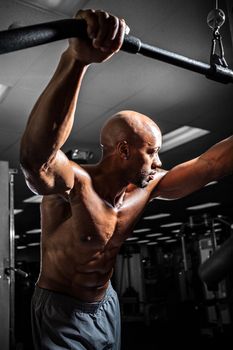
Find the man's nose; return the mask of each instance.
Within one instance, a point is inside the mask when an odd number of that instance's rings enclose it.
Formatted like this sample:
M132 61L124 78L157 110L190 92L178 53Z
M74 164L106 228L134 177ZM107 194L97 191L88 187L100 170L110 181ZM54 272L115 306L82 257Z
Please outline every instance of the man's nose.
M162 163L160 159L158 154L155 155L157 156L155 156L153 161L152 166L153 169L160 168L162 165Z

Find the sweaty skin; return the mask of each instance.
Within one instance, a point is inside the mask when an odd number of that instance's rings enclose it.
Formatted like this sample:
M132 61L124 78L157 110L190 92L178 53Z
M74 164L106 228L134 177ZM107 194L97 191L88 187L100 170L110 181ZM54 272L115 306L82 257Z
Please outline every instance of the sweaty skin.
M67 197L67 201L60 195L44 196L41 207L42 229L42 260L41 271L38 283L40 287L57 291L74 296L84 301L96 301L102 298L112 274L117 254L123 242L132 232L134 226L150 197L152 189L164 173L163 171L154 172L161 164L157 155L157 150L161 145L161 136L158 127L151 121L152 129L145 125L149 132L138 136L144 123L148 118L137 113L125 111L118 115L113 117L103 129L101 136L101 141L104 148L104 157L97 165L80 166L75 163L70 162L74 173L74 186ZM141 147L129 156L124 150L117 152L115 146L124 147L132 143ZM114 123L116 130L110 127ZM131 120L130 125L127 119Z
M162 170L158 153L161 147L162 139L160 130L153 120L142 114L132 111L122 111L111 117L102 128L100 140L103 150L102 158L98 164L81 166L69 160L61 150L71 131L82 80L89 65L94 62L104 62L120 49L126 28L125 21L102 11L87 10L79 11L76 17L84 19L87 23L88 40L70 39L68 48L63 54L53 77L33 108L21 141L20 160L25 179L31 191L44 195L41 207L42 246L41 251L41 272L37 283L40 287L70 295L87 302L102 300L112 274L117 254L123 242L132 232L133 228L148 202L154 198L159 197L170 199L180 198L200 188L209 182L233 172L233 138L231 137L220 142L198 157L175 167L169 171Z

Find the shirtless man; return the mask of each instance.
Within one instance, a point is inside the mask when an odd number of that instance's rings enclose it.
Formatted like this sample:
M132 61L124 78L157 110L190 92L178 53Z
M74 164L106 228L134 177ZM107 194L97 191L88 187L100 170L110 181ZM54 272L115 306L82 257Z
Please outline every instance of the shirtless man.
M89 65L94 62L102 62L108 59L121 48L126 27L125 21L102 11L86 10L78 12L77 17L86 20L89 40L71 39L67 49L62 55L57 70L33 109L21 141L21 163L27 184L33 192L44 195L41 207L42 247L42 257L41 270L32 301L32 325L35 349L93 349L97 350L110 349L120 350L120 320L118 300L110 282L117 253L125 240L131 233L135 224L147 203L152 199L158 197L173 199L187 195L213 180L233 172L233 137L226 139L211 148L201 156L179 165L167 172L161 169L161 164L158 153L161 146L161 133L158 126L149 118L133 111L122 111L110 118L104 126L101 133L101 142L103 149L103 156L97 165L79 165L69 160L60 149L68 137L72 128L76 105L82 80Z

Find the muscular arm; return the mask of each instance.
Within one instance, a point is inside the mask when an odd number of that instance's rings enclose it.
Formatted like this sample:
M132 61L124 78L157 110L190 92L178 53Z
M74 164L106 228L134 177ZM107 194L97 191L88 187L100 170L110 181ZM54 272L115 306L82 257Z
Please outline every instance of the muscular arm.
M47 87L39 98L32 111L23 136L21 142L21 153L20 155L22 167L27 181L31 189L42 194L53 192L54 188L57 192L69 190L73 185L73 172L68 160L60 150L70 133L73 124L75 109L82 79L86 69L85 65L75 59L68 49L62 56L55 73Z
M67 139L72 129L77 101L80 88L83 77L88 65L94 62L102 62L106 60L119 50L123 41L126 25L124 21L117 18L102 11L86 10L84 11L79 11L76 17L86 20L87 26L87 31L89 38L84 40L80 39L70 39L68 48L62 55L58 66L53 77L33 108L21 141L20 158L23 171L28 185L32 191L42 194L63 193L68 191L73 187L74 181L74 172L70 162L60 149Z
M211 181L217 180L229 174L233 173L233 136L232 136L216 144L200 156L196 158L176 166L166 173L152 193L152 199L158 197L169 199L177 199L185 196L201 188Z

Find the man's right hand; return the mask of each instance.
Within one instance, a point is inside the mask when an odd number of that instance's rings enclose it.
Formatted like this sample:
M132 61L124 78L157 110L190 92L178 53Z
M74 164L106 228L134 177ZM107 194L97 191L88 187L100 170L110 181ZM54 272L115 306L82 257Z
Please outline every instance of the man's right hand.
M85 20L87 24L87 29L88 39L73 38L69 39L69 46L68 50L75 58L81 62L86 65L96 62L101 62L105 61L111 57L114 53L119 51L122 45L125 33L130 31L124 20L125 19L120 19L106 12L99 10L95 10L89 9L87 10L81 10L77 12L75 18Z

